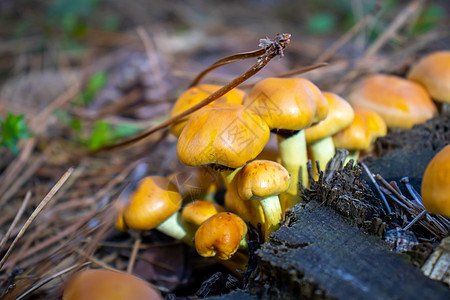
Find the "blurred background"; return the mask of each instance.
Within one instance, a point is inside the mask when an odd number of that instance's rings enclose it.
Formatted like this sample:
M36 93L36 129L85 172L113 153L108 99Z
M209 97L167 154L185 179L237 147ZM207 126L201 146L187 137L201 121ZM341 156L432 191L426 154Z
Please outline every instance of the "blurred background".
M148 119L167 113L171 102L195 75L217 59L239 52L257 49L259 37L273 37L280 32L292 33L292 40L284 58L273 60L254 80L265 76L278 74L321 61L329 62L330 66L307 75L321 88L343 93L348 85L343 83L344 75L354 68L375 41L378 43L359 67L362 73L381 71L396 73L404 72L408 63L423 51L448 48L448 1L362 0L311 1L273 0L209 1L184 1L64 0L26 1L0 0L0 115L4 116L8 113L25 114L26 118L44 107L76 81L82 82L84 93L71 104L80 105L73 111L91 116L106 105L118 101L138 84L143 95L133 95L139 107L122 116ZM245 61L221 68L209 75L209 82L224 84L245 71L255 61ZM109 141L131 134L149 125L145 123L134 126L122 126L114 136L102 138ZM81 123L64 112L56 111L59 120L79 131ZM91 126L109 127L117 123L117 117L107 116L108 121ZM83 141L92 149L105 142ZM382 38L396 19L399 26ZM348 83L357 76L345 78Z
M176 157L176 138L161 132L133 148L91 156L78 154L98 149L151 127L166 119L174 101L196 75L216 60L236 53L257 50L260 38L273 37L280 32L293 34L282 58L275 58L259 73L246 82L247 86L262 78L281 74L320 62L328 62L329 66L301 75L310 79L323 90L334 91L344 96L354 82L365 74L381 72L403 76L413 62L429 51L450 48L449 0L401 0L296 0L231 0L227 1L101 0L0 0L0 158L0 228L4 233L14 218L27 192L32 191L31 206L36 206L70 166L76 166L72 181L51 207L34 222L5 266L2 287L6 292L14 282L17 295L27 291L33 284L71 265L91 259L124 271L129 263L134 237L114 231L110 213L105 214L103 209L120 195L129 180L137 161L142 158L149 166L148 172L164 176L182 168ZM156 284L165 292L179 291L180 286L190 287L181 294L191 295L212 272L205 272L205 263L179 243L175 244L162 235L147 233L144 238L142 251L136 262L135 273ZM216 69L201 81L224 85L244 72L256 62L254 58ZM57 279L40 290L42 299L49 299L48 294L61 292L61 280ZM15 267L32 276L16 280ZM86 252L75 252L80 244Z

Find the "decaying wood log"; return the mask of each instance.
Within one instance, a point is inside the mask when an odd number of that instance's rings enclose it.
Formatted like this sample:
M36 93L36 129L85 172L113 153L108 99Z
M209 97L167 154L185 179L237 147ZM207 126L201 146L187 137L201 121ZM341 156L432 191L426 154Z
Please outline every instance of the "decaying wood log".
M307 204L298 205L288 213L287 222L276 232L271 235L270 242L264 244L257 254L260 259L257 269L250 278L249 287L250 292L264 299L290 299L294 297L298 299L425 299L450 299L450 290L445 286L426 277L400 254L389 252L386 246L375 236L366 236L356 227L344 219L329 207L322 206L314 200Z

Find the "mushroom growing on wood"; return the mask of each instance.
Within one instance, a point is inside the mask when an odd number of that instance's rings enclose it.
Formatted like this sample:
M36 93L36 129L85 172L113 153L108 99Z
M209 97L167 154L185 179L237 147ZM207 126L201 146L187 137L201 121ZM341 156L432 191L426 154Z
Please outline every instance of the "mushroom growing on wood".
M428 165L423 176L421 189L422 199L424 205L427 211L445 216L445 217L450 218L450 146L449 144L435 155Z
M244 200L258 200L261 204L265 219L263 226L266 237L278 228L281 221L283 213L278 195L284 192L288 189L290 182L289 172L280 164L272 161L264 160L255 160L247 164L241 169L237 175L237 188L240 198Z
M407 129L411 128L414 124L423 123L427 120L437 115L437 110L428 93L422 86L414 82L396 76L381 74L369 75L356 85L347 98L353 108L369 109L379 114L384 120L389 128L403 128Z
M181 240L187 243L192 243L193 232L191 232L184 227L180 221L179 210L181 206L182 199L175 185L166 178L159 176L147 176L140 181L137 188L130 197L129 202L123 211L123 220L126 226L131 229L144 230L156 229L176 239Z
M210 165L222 168L221 173L225 184L228 190L232 184L235 175L244 164L253 159L262 151L268 140L270 135L270 131L266 123L256 114L246 109L243 105L239 104L225 103L227 104L219 104L209 105L193 113L189 119L179 138L177 146L177 152L179 160L184 164L189 166ZM260 208L256 207L252 210L258 211Z
M278 134L279 151L282 165L287 169L291 177L292 183L287 191L279 196L284 210L296 204L301 200L298 194L298 184L299 180L304 186L308 186L307 163L307 151L304 133L304 129L322 120L327 116L328 110L328 104L318 87L308 80L300 78L291 78L287 79L275 78L268 78L258 82L252 89L244 102L248 109L258 114L268 125L271 130Z
M218 204L212 202L199 200L195 200L185 205L181 212L183 220L189 223L194 225L196 227L200 226L202 223L212 216L220 212L224 212L224 208Z
M408 79L416 82L424 86L434 100L438 102L442 103L442 111L450 112L450 51L436 51L422 58L417 64L413 65L407 76Z
M351 124L347 127L333 136L333 141L336 148L343 148L349 150L349 154L345 162L345 164L351 159L357 160L359 156L360 151L368 149L375 141L377 137L384 136L387 132L387 128L384 121L376 112L365 109L354 109L354 118Z
M80 272L70 279L64 290L62 300L89 300L87 299L97 300L162 300L163 298L159 292L153 288L145 281L133 275L116 271L104 270L100 270L89 269Z
M316 170L316 161L318 161L321 169L325 169L327 163L335 155L335 148L332 137L335 134L350 125L354 117L354 113L352 108L348 102L338 95L330 92L322 92L328 102L329 108L328 114L326 118L315 125L305 129L305 136L308 147L308 152L312 160L314 169Z
M195 235L195 247L200 256L207 257L212 257L214 256L222 260L228 260L241 247L246 247L246 242L245 238L247 231L247 227L244 221L238 216L232 213L223 212L214 215L201 224Z

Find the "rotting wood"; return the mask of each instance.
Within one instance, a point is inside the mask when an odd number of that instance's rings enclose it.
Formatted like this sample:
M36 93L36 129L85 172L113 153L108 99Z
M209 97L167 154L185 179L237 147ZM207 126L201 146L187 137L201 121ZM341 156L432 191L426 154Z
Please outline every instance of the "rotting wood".
M251 276L249 286L250 292L264 299L332 299L430 299L450 299L450 289L422 275L420 271L407 261L405 256L389 252L386 246L375 236L366 236L357 228L345 220L329 207L321 206L314 200L307 204L298 205L288 213L287 223L270 236L270 242L264 244L258 254L260 261L257 269Z

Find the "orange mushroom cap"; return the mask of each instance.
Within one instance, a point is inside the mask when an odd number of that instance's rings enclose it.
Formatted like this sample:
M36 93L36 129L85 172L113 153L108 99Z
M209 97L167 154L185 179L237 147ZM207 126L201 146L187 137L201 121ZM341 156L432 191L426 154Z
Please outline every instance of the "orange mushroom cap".
M328 110L328 104L318 87L308 80L301 78L268 78L257 82L250 92L249 96L244 101L244 105L248 106L248 109L253 111L263 118L268 125L270 129L283 129L297 131L323 120L327 116Z
M206 106L192 114L187 123L179 138L177 146L177 152L179 160L184 164L190 166L213 164L222 165L231 168L236 168L240 167L257 156L262 150L269 138L270 132L266 123L257 115L245 109L244 105L227 103L228 104L218 104Z
M344 148L350 150L365 150L375 141L377 137L385 135L387 131L386 125L383 119L374 111L363 109L354 109L354 118L351 124L347 127L333 136L333 141L337 149L338 148Z
M327 92L322 92L327 101L329 106L328 114L326 118L318 123L310 127L305 129L305 138L308 145L317 141L333 135L342 130L346 127L350 125L353 120L354 116L353 108L351 106L348 102L338 95L333 93Z
M380 74L376 74L367 77L357 84L348 97L348 100L354 108L369 109L374 111L379 114L390 128L410 128L415 124L422 123L431 118L437 115L437 109L426 90L420 85L414 82L396 76Z
M166 178L159 176L149 176L142 179L138 184L137 188L130 197L130 199L123 213L125 224L130 228L138 230L147 230L155 228L167 219L181 208L182 199L175 185Z
M448 145L437 153L427 166L422 181L421 191L423 203L427 211L445 216L450 218L450 145Z
M256 160L251 162L250 162L243 167L238 174L237 181L238 192L241 198L245 200L263 198L281 194L289 188L290 178L288 171L280 164L272 161L264 160Z
M190 108L199 103L218 90L223 87L222 86L207 84L203 84L190 88L181 95L177 100L172 109L170 113L170 117L175 116ZM230 91L223 96L214 101L212 104L227 103L237 103L241 104L247 93L239 89L235 88ZM178 137L186 124L189 117L186 117L174 123L174 124L169 127L171 133Z
M200 256L207 257L215 256L222 260L228 260L239 248L240 243L247 233L247 227L244 221L238 216L234 214L226 212L222 212L214 215L207 220L200 226L195 235L195 247Z
M450 103L450 51L439 51L430 54L424 57L416 64L412 67L407 76L408 79L416 82L424 86L434 100L441 102L445 102Z
M89 269L78 273L75 277L70 280L66 286L63 293L63 300L85 300L89 299L96 300L162 300L163 298L158 291L153 288L145 281L137 277L130 274L115 271L105 270L99 270Z
M212 216L220 212L224 211L223 207L216 203L200 200L196 200L187 204L182 210L182 217L185 221L195 225L199 226L205 221Z

